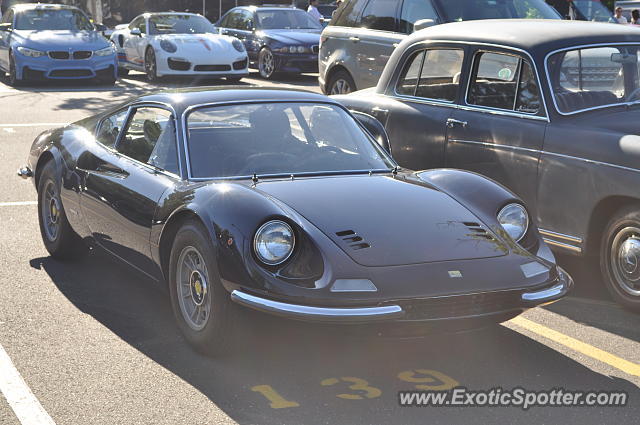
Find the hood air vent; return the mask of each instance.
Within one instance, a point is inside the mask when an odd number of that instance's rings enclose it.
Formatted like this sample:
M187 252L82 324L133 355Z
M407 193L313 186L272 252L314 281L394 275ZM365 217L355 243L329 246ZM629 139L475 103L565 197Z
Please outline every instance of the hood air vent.
M489 240L493 240L493 236L487 232L487 230L482 227L479 223L473 222L463 222L462 224L466 226L471 232L470 236L475 237L479 237L484 238Z
M336 232L336 235L349 244L349 247L354 250L358 250L368 248L370 248L370 244L366 243L362 237L357 235L357 233L352 230L345 230L343 231Z

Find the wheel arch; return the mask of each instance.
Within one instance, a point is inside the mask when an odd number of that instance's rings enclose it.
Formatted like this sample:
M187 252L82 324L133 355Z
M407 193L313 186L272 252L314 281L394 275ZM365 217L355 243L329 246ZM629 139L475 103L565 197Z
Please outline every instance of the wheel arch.
M325 93L328 93L329 85L332 79L337 72L342 71L346 72L351 78L355 81L351 72L345 66L342 61L336 63L327 71L325 79L325 85L324 89ZM356 88L358 87L353 87Z
M55 157L51 150L46 150L39 156L34 172L34 179L35 187L38 187L40 177L45 166L49 161L55 161Z
M617 195L606 197L600 200L594 207L589 218L588 227L585 236L585 243L586 255L598 255L600 250L601 240L607 224L616 213L626 207L636 204L640 205L640 198L636 198L628 196L622 196Z

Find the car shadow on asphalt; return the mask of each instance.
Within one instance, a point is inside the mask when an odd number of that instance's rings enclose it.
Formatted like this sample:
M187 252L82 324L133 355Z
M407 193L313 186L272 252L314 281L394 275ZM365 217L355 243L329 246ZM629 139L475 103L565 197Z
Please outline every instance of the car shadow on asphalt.
M61 263L49 257L31 259L30 265L47 273L58 288L75 307L94 318L123 340L200 391L234 420L241 424L412 423L467 423L495 423L498 417L505 417L501 422L515 423L517 417L528 422L560 423L570 417L572 422L602 424L602 418L595 408L532 408L525 412L517 408L400 408L398 402L398 391L414 389L444 389L459 385L475 390L522 387L534 390L553 389L623 391L635 396L639 389L630 381L597 373L566 356L513 330L500 326L485 330L460 334L435 334L425 338L406 340L357 335L341 327L328 327L282 320L247 311L248 324L243 331L244 349L236 354L220 358L208 358L195 353L177 331L166 292L152 282L97 249L81 260L70 263ZM607 423L622 423L638 417L640 405L631 402L627 407L607 409Z

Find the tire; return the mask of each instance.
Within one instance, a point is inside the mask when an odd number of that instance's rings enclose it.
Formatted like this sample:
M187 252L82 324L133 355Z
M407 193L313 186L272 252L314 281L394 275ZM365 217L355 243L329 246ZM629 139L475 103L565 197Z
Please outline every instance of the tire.
M17 75L17 71L12 51L9 54L9 65L8 82L10 86L14 87L18 87L22 85L23 81L23 80L18 79Z
M635 205L623 209L613 216L605 228L601 242L600 263L602 275L605 285L616 302L633 311L640 312L640 205Z
M215 261L215 253L207 230L198 221L187 221L176 233L171 251L168 278L172 308L179 328L186 339L200 353L216 356L227 354L235 348L241 311L241 307L232 302L229 294L221 284Z
M277 62L272 52L269 48L265 47L260 50L258 57L258 69L261 77L265 79L273 79L277 72Z
M355 83L353 79L349 73L345 70L339 70L333 74L330 79L327 90L327 95L347 94L357 90Z
M145 53L144 67L146 75L147 80L150 82L157 82L159 79L157 73L157 64L155 52L152 48L148 48Z
M80 256L88 250L79 236L74 232L69 223L60 196L59 185L56 178L55 161L48 161L44 167L39 179L37 192L38 194L38 211L39 225L42 239L45 246L50 255L56 259L65 260L76 258Z

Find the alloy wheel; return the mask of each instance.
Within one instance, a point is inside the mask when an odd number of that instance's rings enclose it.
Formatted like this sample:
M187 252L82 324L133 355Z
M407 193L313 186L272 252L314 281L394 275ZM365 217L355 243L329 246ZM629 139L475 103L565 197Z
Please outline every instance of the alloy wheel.
M181 312L185 322L190 328L196 331L202 330L206 325L210 319L212 290L206 264L202 255L194 246L187 246L181 252L177 262L176 281L178 300Z
M269 49L264 49L261 53L259 59L259 69L260 75L264 78L270 78L273 76L275 69L275 61L274 57L272 53Z

